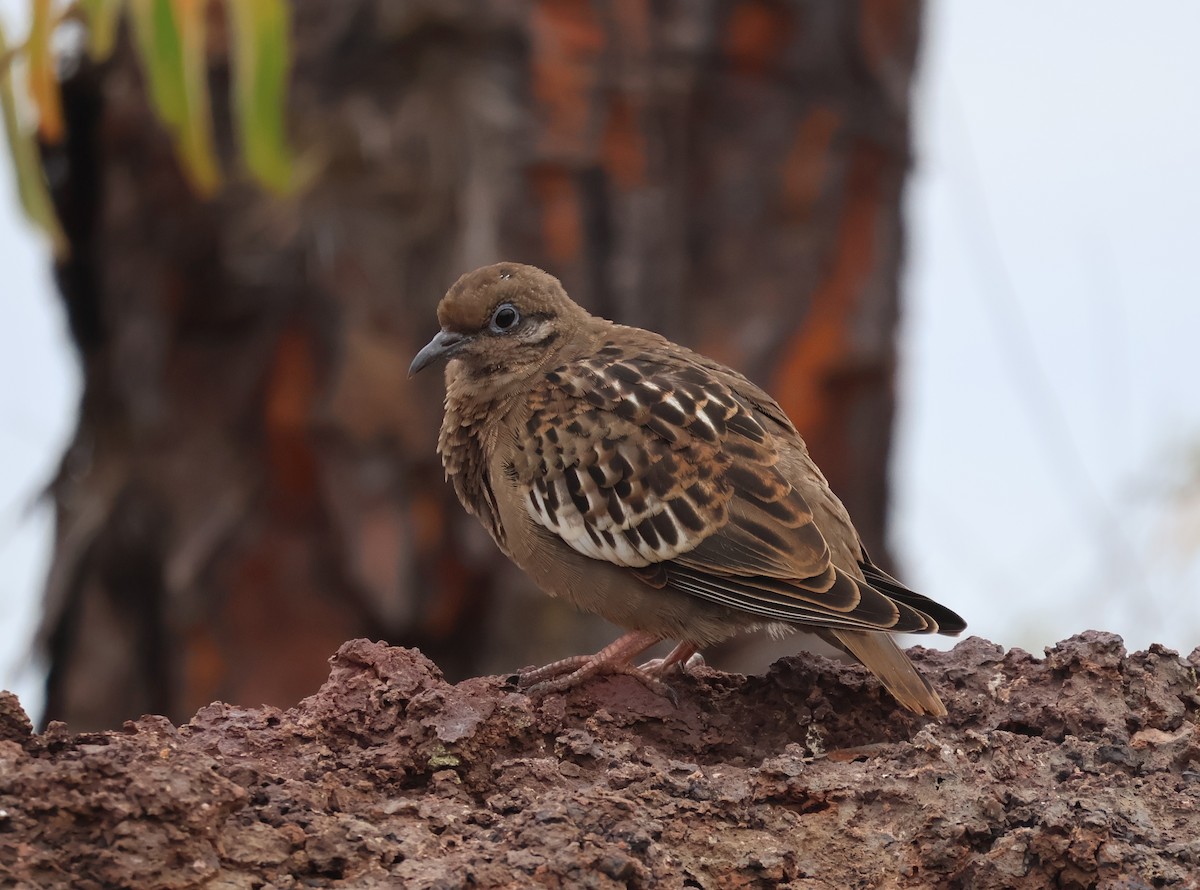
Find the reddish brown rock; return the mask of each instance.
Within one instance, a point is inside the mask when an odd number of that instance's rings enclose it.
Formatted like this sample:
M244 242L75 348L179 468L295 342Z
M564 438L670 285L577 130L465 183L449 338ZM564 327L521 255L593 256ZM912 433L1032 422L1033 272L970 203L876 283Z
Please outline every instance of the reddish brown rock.
M780 661L762 678L707 671L676 681L678 708L625 677L600 680L567 695L535 702L492 677L450 685L422 654L357 640L342 646L325 687L290 711L211 704L183 728L149 716L116 733L73 735L60 726L34 736L12 697L0 698L0 881L4 886L97 888L490 887L796 887L1126 888L1200 887L1200 741L1196 662L1159 647L1130 656L1117 636L1090 631L1059 644L1042 660L971 637L947 654L916 650L915 657L945 697L951 716L939 724L901 712L861 668L806 655Z

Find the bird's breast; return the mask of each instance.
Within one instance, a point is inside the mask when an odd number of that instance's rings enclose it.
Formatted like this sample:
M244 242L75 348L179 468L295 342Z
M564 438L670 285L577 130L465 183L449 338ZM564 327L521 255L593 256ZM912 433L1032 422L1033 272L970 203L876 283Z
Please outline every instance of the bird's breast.
M493 450L490 446L494 438L485 413L480 415L448 400L439 439L438 450L447 476L464 508L478 518L499 546L507 552L505 529L498 506L490 457Z

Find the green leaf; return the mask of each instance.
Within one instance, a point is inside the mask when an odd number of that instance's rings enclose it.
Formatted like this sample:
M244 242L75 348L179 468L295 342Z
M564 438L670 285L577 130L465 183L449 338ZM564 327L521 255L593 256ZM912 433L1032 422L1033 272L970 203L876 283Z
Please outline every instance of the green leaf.
M294 184L292 161L285 132L286 90L290 62L288 5L282 0L225 0L232 27L234 44L234 103L241 149L248 169L267 187L281 193L289 191Z
M208 0L130 0L129 9L134 28L135 42L149 86L155 108L172 133L186 173L194 189L204 196L212 194L221 181L212 139L205 45L205 10Z
M10 66L0 66L0 104L5 132L14 167L20 205L29 220L49 236L56 257L62 259L69 253L69 245L58 221L49 192L34 135L20 125ZM8 42L0 25L0 58L10 58Z
M48 142L57 142L62 139L64 127L60 95L52 50L50 43L56 21L52 10L52 0L33 0L31 26L28 41L28 66L29 92L39 111L39 127L42 137Z
M117 24L123 3L122 0L78 0L79 4L86 16L89 52L93 60L99 62L109 58L115 45Z

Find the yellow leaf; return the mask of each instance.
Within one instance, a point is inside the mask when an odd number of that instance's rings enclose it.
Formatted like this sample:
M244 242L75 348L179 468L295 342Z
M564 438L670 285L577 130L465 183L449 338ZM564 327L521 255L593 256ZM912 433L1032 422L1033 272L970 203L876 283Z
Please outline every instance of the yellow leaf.
M59 142L63 135L63 121L61 101L50 42L55 22L52 7L52 0L33 0L31 29L28 41L28 73L30 94L39 111L39 127L42 137L48 142Z
M49 236L56 258L63 259L69 251L68 242L59 223L48 190L37 146L31 133L20 126L10 67L0 65L0 110L15 171L19 202L27 217ZM0 58L9 58L9 49L3 29L0 26Z
M234 42L234 104L242 153L249 171L269 188L281 193L289 191L294 183L292 160L285 133L286 91L290 61L288 8L284 0L225 0L231 23Z
M79 0L80 5L86 15L89 53L94 61L103 61L111 55L115 44L117 25L123 0Z
M130 0L129 9L134 28L135 41L156 110L172 134L185 171L194 189L202 195L210 195L220 183L220 177L212 139L205 45L205 10L208 0Z

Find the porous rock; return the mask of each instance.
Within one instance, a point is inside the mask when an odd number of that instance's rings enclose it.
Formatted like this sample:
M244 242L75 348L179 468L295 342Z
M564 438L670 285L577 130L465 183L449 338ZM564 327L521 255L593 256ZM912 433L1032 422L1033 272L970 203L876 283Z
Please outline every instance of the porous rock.
M597 680L567 694L534 701L495 677L449 685L421 653L356 639L338 650L326 685L291 711L210 704L183 727L149 716L117 732L77 735L60 725L34 735L12 696L0 698L0 886L110 888L497 887L900 888L1117 888L1200 887L1200 742L1196 652L1186 660L1159 645L1129 656L1116 635L1087 631L1048 650L1043 660L972 637L948 652L913 650L914 659L938 687L951 713L942 722L916 718L899 709L862 668L806 654L783 660L759 678L724 674L702 667L675 682L677 707L624 676Z

